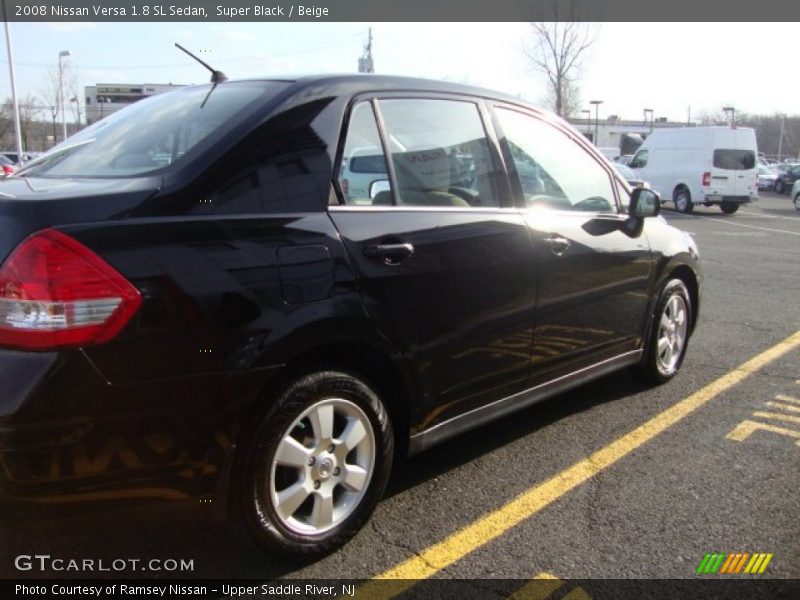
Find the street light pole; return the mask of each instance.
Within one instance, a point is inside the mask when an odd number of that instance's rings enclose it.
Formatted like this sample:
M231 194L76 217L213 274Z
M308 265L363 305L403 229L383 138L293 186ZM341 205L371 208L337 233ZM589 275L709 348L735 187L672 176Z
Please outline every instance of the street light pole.
M21 133L21 127L18 102L16 84L11 37L9 23L6 17L6 5L3 1L3 13L7 46L8 63L9 67L14 118L15 136L16 149L19 164L23 164L23 153Z
M735 123L735 108L731 106L726 106L722 108L725 113L730 113L730 123L731 127L733 127Z
M778 162L781 162L782 158L782 144L784 132L784 127L785 115L781 113L780 135L779 135L778 158Z
M58 58L59 68L59 97L61 108L63 132L63 138L65 141L67 137L66 108L64 98L63 66L62 59L71 55L69 50L64 50L59 52Z
M654 132L653 131L653 109L649 108L644 108L643 110L645 118L645 126L647 123L647 116L649 112L650 118L650 133Z
M599 114L599 105L604 102L601 100L593 100L589 103L595 106L595 128L593 144L594 143L596 147L598 144L598 136Z

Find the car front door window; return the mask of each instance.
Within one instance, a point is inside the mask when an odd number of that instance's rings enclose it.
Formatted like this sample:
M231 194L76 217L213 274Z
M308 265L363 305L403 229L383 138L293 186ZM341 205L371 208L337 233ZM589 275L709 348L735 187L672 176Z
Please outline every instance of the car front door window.
M523 190L526 206L603 213L616 212L616 201L610 177L597 160L565 133L546 123L530 116L510 109L499 108L498 115ZM539 181L534 183L537 189L532 189L526 173L535 169Z

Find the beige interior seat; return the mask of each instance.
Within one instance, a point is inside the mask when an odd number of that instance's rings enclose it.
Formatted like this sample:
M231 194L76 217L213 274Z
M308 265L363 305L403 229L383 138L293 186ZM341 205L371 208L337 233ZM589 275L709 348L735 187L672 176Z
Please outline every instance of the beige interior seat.
M451 183L451 167L449 158L444 149L440 148L419 149L393 154L396 177L398 186L397 195L399 205L469 207L469 203L448 191ZM373 205L391 205L391 192L380 192L373 200Z

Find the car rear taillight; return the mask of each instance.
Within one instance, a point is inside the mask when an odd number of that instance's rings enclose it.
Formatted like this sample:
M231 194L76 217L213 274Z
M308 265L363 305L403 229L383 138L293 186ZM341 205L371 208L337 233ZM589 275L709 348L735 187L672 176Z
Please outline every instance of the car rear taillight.
M2 169L4 174L7 175L12 175L15 171L14 167L10 165L2 165Z
M341 181L341 185L342 191L345 195L349 193L349 183L348 179L344 178Z
M703 173L702 181L702 185L707 187L711 185L711 174L710 172L707 172Z
M22 242L11 254L0 268L0 346L28 350L50 350L58 348L93 345L109 341L121 331L141 305L141 296L138 290L119 273L93 252L72 238L54 229L47 229L33 235Z

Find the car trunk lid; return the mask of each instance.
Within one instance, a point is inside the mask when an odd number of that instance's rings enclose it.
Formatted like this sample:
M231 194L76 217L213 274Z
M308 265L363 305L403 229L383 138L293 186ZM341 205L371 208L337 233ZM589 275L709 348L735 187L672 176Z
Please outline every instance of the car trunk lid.
M70 224L101 221L125 217L127 213L159 190L161 183L161 177L125 179L39 179L16 177L10 177L0 181L0 264L17 244L34 232L44 228Z

